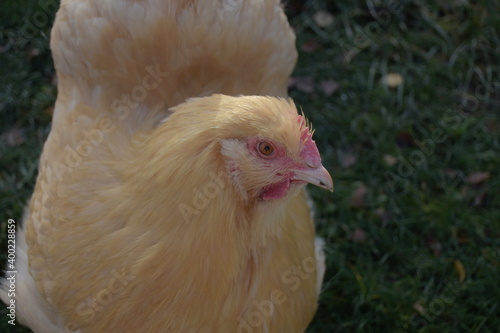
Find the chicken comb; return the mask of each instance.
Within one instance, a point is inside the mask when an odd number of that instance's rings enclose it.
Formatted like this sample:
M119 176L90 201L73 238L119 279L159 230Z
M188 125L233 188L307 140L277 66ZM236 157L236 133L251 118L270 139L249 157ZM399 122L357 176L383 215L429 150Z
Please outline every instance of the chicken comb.
M301 140L304 145L308 140L312 140L312 137L314 133L314 129L312 129L312 125L301 110L301 115L298 115L297 121L299 122L299 126L301 127Z
M311 129L311 124L304 115L302 111L302 114L298 116L297 120L301 128L301 141L303 145L303 150L302 148L301 154L306 164L311 167L317 167L321 164L321 160L319 152L312 137L315 131Z

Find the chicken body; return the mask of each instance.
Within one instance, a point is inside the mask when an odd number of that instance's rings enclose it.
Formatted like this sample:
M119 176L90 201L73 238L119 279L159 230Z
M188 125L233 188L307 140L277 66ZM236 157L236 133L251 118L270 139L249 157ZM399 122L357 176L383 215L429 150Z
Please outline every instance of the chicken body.
M37 332L303 332L313 317L324 268L322 250L315 238L311 214L304 188L305 181L331 189L331 179L322 166L309 129L291 101L279 97L286 97L287 81L296 59L294 37L278 1L181 1L133 1L63 0L52 33L51 46L58 77L58 94L51 131L41 157L37 183L18 237L18 293L16 297L19 321ZM3 302L9 302L4 288L1 292Z

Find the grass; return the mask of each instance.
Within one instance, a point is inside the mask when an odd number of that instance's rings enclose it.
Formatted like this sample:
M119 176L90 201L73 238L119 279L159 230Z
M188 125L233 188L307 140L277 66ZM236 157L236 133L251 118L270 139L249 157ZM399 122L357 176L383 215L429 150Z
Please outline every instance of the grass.
M308 332L497 332L500 325L500 192L500 136L500 5L493 1L432 2L428 1L319 1L290 1L291 22L296 32L300 56L290 93L316 127L315 136L326 166L332 173L336 188L333 195L310 188L317 207L318 232L327 240L328 268L318 312ZM21 221L23 208L31 193L37 172L37 160L49 129L51 107L55 99L54 75L47 40L53 16L34 1L5 1L0 19L0 102L1 114L0 177L1 251L5 254L6 224L8 217ZM2 309L0 327L2 332L26 332L8 325ZM34 22L37 16L39 25L29 34L26 22ZM47 16L46 23L36 13L41 11ZM389 77L402 79L387 85ZM333 93L324 87L337 87Z

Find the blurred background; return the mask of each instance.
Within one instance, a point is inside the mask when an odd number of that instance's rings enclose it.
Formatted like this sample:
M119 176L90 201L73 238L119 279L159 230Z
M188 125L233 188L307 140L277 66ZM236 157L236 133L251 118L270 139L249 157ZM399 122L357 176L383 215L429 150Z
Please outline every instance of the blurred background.
M500 332L500 113L500 1L428 1L378 0L356 1L289 0L284 4L291 23L296 32L299 60L289 84L290 94L316 127L315 139L335 183L333 195L310 187L317 209L317 230L327 241L327 271L318 312L307 332ZM20 223L23 209L31 194L37 173L37 162L45 139L48 134L56 93L56 80L48 44L55 11L59 5L57 0L2 0L0 17L0 258L5 261L7 220L11 218ZM6 309L2 306L0 313L0 332L29 332L7 323Z

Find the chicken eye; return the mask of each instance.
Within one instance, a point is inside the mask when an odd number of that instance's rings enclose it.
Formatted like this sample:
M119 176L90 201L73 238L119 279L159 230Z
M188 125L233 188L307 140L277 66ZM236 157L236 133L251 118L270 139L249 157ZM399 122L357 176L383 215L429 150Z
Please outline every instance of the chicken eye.
M274 154L275 149L272 144L266 141L263 141L258 144L258 149L261 154L268 157Z

